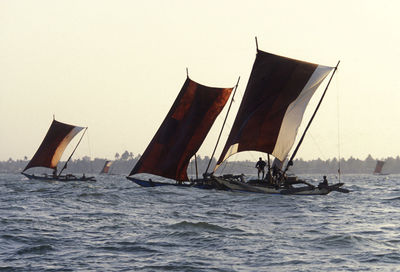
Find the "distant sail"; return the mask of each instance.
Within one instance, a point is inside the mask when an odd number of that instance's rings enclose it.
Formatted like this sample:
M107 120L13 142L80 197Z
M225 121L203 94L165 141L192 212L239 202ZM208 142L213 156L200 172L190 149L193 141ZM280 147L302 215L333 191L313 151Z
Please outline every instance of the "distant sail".
M334 68L283 57L258 50L255 62L237 115L227 141L219 159L216 168L231 155L244 151L258 151L268 153L282 161L286 158L293 145L307 105L313 94L325 78Z
M104 165L101 172L99 173L102 174L106 174L108 173L110 168L112 164L112 161L109 161L107 160Z
M382 173L382 169L385 163L386 162L382 161L378 160L376 164L375 171L374 169L374 174L380 174Z
M65 149L70 142L84 127L80 127L67 124L63 123L53 120L53 121L45 137L40 146L31 160L25 168L23 172L30 168L35 167L45 167L55 169Z
M203 142L215 120L225 105L233 89L234 88L220 88L208 87L195 82L187 78L172 107L155 135L145 151L129 175L140 173L148 173L180 181L188 180L187 169L190 159L198 150Z

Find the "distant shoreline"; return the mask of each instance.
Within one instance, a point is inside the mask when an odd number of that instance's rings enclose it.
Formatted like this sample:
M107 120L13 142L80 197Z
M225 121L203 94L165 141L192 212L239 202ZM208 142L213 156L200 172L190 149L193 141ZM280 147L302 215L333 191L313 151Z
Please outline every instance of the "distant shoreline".
M290 172L297 174L338 174L338 169L339 165L337 159L322 160L318 159L305 161L301 159L296 159L293 166L290 168ZM351 158L347 159L341 159L340 164L340 174L372 174L377 160L370 155L364 160ZM106 160L99 158L92 159L86 157L82 159L73 160L68 163L68 172L75 173L86 173L95 174L100 172ZM256 174L255 166L255 162L247 160L245 161L236 161L228 162L226 167L221 166L220 169L224 171L223 173L231 173ZM129 174L132 169L141 156L131 157L114 160L109 172L113 174L118 174L125 175ZM16 160L10 159L6 161L0 161L0 173L20 173L28 163L28 160ZM384 159L385 163L383 169L383 173L396 174L400 174L400 158L398 155L395 159L391 157ZM201 175L208 165L209 157L201 157L199 156L197 160L198 164L198 171ZM194 161L191 161L188 167L188 175L195 175ZM51 173L48 169L43 168L36 170L40 173ZM212 165L215 165L215 159L213 159ZM60 165L65 164L62 161Z

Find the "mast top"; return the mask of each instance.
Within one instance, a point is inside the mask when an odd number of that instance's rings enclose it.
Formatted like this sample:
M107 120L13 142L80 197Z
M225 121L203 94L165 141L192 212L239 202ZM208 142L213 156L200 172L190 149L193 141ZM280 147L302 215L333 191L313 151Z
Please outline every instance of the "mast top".
M257 36L255 36L256 49L258 53L259 50L258 45L258 43Z

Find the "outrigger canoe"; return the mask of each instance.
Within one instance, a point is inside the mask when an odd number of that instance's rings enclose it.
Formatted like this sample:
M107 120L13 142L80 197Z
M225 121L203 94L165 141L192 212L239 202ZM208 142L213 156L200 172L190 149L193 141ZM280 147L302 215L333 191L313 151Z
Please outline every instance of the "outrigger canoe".
M298 195L324 195L328 194L333 191L336 191L348 194L349 190L340 188L345 183L338 183L326 186L318 185L320 186L315 186L305 181L301 180L292 181L290 184L286 183L286 185L274 185L269 183L265 181L253 181L245 182L240 176L226 175L220 177L213 177L217 182L225 186L233 191L237 191L258 193L271 194ZM295 184L301 184L301 186L297 187L292 186Z
M78 177L74 175L70 174L58 176L48 175L41 176L32 174L22 173L23 175L29 179L32 179L46 181L60 181L64 182L73 181L96 181L95 177L93 176L84 176Z

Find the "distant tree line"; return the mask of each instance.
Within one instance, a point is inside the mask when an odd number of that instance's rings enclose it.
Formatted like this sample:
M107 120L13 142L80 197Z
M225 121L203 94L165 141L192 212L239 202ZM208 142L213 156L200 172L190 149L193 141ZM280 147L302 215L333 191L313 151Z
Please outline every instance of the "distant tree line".
M296 159L289 171L298 174L337 174L339 170L343 174L369 174L373 172L378 159L374 158L369 154L366 159L362 160L351 157L348 159L340 159L340 165L336 158L325 160L318 159L306 161L302 159ZM80 159L72 160L68 163L68 173L88 173L95 174L100 172L107 159L98 158L92 159L86 156ZM122 154L116 153L112 164L110 168L110 173L115 174L128 175L139 159L141 154L135 156L132 152L125 151ZM242 174L256 174L255 161L234 161L222 164L216 172L216 174L227 173ZM0 161L0 173L19 173L24 169L28 162L26 155L23 159L15 160L11 158L6 161ZM389 157L381 160L385 161L383 168L383 173L400 174L400 157L398 156L395 158ZM206 157L197 156L197 172L200 177L206 170L211 157L205 156ZM193 159L189 164L188 169L188 176L196 176L196 166ZM215 157L210 164L208 172L212 172L216 163ZM65 162L60 162L59 169L63 166ZM43 169L43 174L47 170Z

